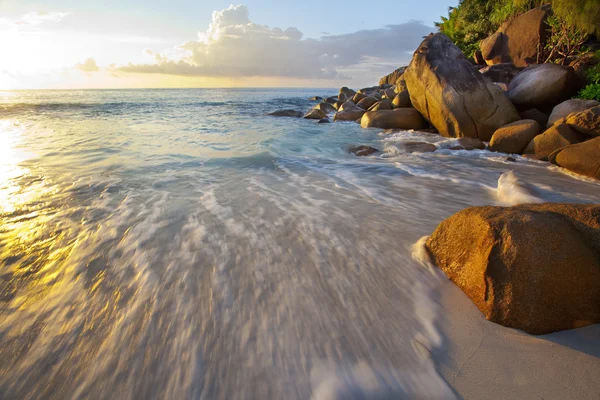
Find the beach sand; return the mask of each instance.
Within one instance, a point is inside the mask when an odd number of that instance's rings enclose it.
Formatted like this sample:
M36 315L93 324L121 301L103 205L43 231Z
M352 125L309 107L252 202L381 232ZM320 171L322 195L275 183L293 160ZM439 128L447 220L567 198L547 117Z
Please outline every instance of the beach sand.
M486 320L476 307L459 288L449 281L443 281L439 288L440 317L438 327L444 337L444 343L432 353L439 372L453 389L459 398L483 400L488 399L600 399L600 323L583 328L538 336L533 336L518 330L506 328Z

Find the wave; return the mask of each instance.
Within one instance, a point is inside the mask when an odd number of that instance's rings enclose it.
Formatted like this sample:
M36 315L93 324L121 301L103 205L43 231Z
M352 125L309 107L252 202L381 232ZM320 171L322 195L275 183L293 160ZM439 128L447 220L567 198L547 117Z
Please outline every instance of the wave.
M544 200L536 196L534 187L519 180L512 170L501 175L498 180L498 185L496 191L496 195L498 200L501 204L510 206L527 203L543 203Z

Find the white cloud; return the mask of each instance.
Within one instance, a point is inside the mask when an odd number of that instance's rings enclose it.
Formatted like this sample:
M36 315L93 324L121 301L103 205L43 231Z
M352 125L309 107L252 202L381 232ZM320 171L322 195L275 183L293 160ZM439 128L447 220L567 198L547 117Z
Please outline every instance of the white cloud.
M32 12L22 15L20 18L15 20L6 18L0 18L0 26L6 26L12 28L16 28L35 27L45 23L54 23L59 22L70 14L65 12L55 12L40 11L36 12Z
M207 31L198 34L198 40L190 41L178 46L174 54L154 54L155 62L147 64L129 64L116 67L118 71L129 73L150 73L189 76L218 77L286 77L316 79L349 79L340 70L351 70L353 66L361 64L370 59L397 63L408 62L412 53L424 36L434 29L414 20L403 24L385 26L380 29L359 31L343 35L327 35L317 39L302 39L303 35L297 28L291 27L284 30L254 23L250 20L248 8L244 5L232 6L226 9L213 12L212 21Z
M92 58L88 58L82 63L78 63L75 65L75 69L81 70L81 71L90 73L99 71L99 67L97 66L96 61Z

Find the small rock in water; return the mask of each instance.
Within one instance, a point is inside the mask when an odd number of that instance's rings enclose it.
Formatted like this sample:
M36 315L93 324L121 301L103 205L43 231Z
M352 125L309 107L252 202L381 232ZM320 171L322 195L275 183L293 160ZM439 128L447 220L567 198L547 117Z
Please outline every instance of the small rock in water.
M315 96L309 99L311 101L319 101L323 100L323 98L319 96Z
M513 157L508 157L507 156L506 161L512 162L516 162L516 159Z
M425 153L426 152L434 152L437 150L437 146L433 144L424 142L406 142L402 144L402 145L406 151L410 153L417 152Z
M330 123L330 122L329 118L323 118L319 120L318 123L321 124L326 123Z
M357 156L367 156L380 151L370 146L366 146L362 145L360 146L349 149L351 150L349 151Z
M283 117L290 117L301 118L303 115L303 113L295 110L288 109L286 110L279 110L269 113L268 115L272 116Z

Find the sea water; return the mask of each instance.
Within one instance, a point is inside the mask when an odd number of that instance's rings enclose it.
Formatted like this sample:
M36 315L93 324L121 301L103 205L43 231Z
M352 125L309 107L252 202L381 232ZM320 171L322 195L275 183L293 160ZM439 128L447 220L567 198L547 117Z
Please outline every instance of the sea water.
M509 205L527 202L600 202L600 185L543 163L486 151L452 151L455 140L409 131L389 133L351 123L318 124L312 120L266 116L277 109L308 110L314 103L308 98L336 94L333 90L246 89L190 90L20 91L0 92L0 398L231 399L453 398L453 392L438 374L430 355L444 335L435 327L439 306L434 299L439 275L419 262L422 249L413 246L445 218L468 206ZM421 140L439 146L435 153L408 153L402 143ZM367 157L356 157L347 151L354 145L372 145L383 152Z

